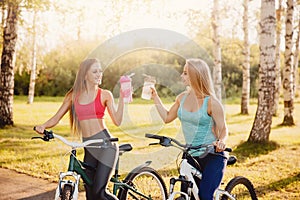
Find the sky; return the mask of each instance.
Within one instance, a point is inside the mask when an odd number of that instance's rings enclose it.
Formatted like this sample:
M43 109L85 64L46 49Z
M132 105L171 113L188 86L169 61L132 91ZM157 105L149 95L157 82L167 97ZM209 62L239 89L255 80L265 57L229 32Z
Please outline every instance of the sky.
M122 0L51 0L59 5L57 7L63 12L58 12L55 7L50 8L47 12L39 13L39 41L50 49L60 43L61 41L74 40L78 39L78 33L80 29L80 37L87 39L93 39L97 38L108 39L125 32L143 28L160 28L175 31L188 37L193 38L196 33L203 32L210 26L211 11L213 4L213 0L147 0L149 1L133 0L128 1ZM232 0L230 1L220 1L220 7L227 7L228 12L224 10L221 14L221 23L220 25L221 35L226 35L230 37L242 37L241 33L242 11L241 0ZM251 28L250 35L250 39L253 43L257 41L256 26L255 21ZM251 7L258 7L257 0L251 2ZM206 27L197 27L198 24L207 24ZM192 13L192 11L198 12L198 16ZM29 17L28 24L32 22ZM204 37L210 37L209 35Z

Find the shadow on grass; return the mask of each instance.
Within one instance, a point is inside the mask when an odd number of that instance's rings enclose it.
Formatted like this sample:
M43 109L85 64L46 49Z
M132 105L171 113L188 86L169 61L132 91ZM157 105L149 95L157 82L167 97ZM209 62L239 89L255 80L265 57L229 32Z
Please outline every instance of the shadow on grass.
M36 195L30 196L31 197L21 198L17 200L50 200L54 199L55 195L55 190L54 190L47 192Z
M33 127L29 125L17 124L16 124L12 126L7 126L2 129L0 129L0 135L2 139L5 138L12 138L25 139L29 139L33 136L37 136L37 135L33 129Z
M270 183L270 184L262 186L255 188L257 193L259 194L262 193L267 193L267 191L279 191L285 188L289 185L296 182L300 182L300 173L293 175L286 178L273 182Z
M289 128L293 128L297 126L295 124L291 125L286 125L282 123L278 124L276 126L272 127L272 130L283 128L287 128L285 127Z
M248 142L243 142L238 145L236 149L234 149L233 154L237 156L239 162L242 162L246 160L247 159L259 156L260 155L265 155L272 151L273 151L279 148L280 146L279 144L273 141L263 142L259 143L255 143L247 141Z

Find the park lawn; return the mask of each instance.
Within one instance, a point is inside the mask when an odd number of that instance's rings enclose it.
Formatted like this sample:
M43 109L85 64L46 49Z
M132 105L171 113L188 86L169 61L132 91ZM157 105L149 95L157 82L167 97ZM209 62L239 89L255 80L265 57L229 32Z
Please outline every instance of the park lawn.
M279 126L283 119L283 113L281 112L278 117L273 118L272 131L270 135L270 142L265 144L250 144L246 142L248 138L253 122L256 109L256 105L250 105L250 114L246 116L239 114L240 105L236 104L226 104L225 107L227 121L230 135L227 144L235 150L232 154L238 156L238 161L235 165L227 167L224 179L225 185L234 176L245 176L251 180L257 191L259 199L300 199L300 125L298 121L300 118L300 104L296 102L294 118L297 124L292 127L285 127ZM62 170L66 170L68 159L68 153L70 149L58 141L44 142L41 140L31 140L31 137L38 135L32 130L33 126L41 123L54 114L60 105L61 97L56 98L38 99L31 105L26 104L26 99L22 98L16 98L14 104L14 118L15 126L0 129L0 167L11 169L37 177L56 181L58 172ZM154 133L176 137L180 137L180 124L178 120L167 125L163 124L155 110L154 106L146 101L145 105L142 100L134 104L127 105L124 120L120 127L115 127L109 119L107 114L107 125L110 131L115 137L119 137L121 143L131 143L134 148L132 152L127 153L122 156L120 162L121 172L126 173L134 167L148 160L152 161L151 166L158 170L163 176L167 185L171 176L176 175L176 159L178 154L178 150L170 148L165 148L158 146L148 146L153 140L144 138L144 133ZM57 126L51 130L66 137L70 140L79 141L78 137L69 135L68 118L66 115ZM82 149L79 153L79 157L82 157ZM282 104L280 109L284 110Z

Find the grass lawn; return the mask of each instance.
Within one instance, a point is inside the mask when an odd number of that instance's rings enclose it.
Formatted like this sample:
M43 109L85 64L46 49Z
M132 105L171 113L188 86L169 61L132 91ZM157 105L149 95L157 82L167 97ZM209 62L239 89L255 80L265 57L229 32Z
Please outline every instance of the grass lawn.
M238 161L235 165L227 167L224 179L225 185L232 177L241 175L245 176L251 180L257 191L259 199L300 199L300 125L299 121L300 117L300 103L295 103L295 117L296 125L292 127L285 127L279 126L283 119L283 112L280 112L279 116L273 118L272 131L270 135L270 142L263 144L251 144L246 142L248 138L253 122L256 109L256 105L250 105L250 114L246 116L239 114L240 109L240 105L236 104L225 104L225 110L230 134L227 144L234 149L233 154L237 156ZM56 181L58 172L66 169L68 161L68 153L70 149L58 141L44 142L41 140L31 140L31 136L38 136L32 129L34 125L40 124L55 113L60 105L62 97L52 98L37 98L34 104L30 105L26 104L26 98L16 97L14 103L14 118L15 126L0 129L0 167L11 169L37 177ZM123 155L120 160L121 172L126 173L134 167L148 160L152 161L151 166L158 170L163 176L168 185L170 177L177 174L176 161L178 150L170 148L165 148L158 146L153 146L149 147L148 144L155 141L144 138L144 133L155 133L180 138L180 124L178 120L166 125L161 121L153 105L148 102L144 104L142 99L136 103L127 105L124 120L120 127L115 127L110 120L108 115L106 114L108 128L115 137L119 137L121 143L131 143L134 147L133 151ZM70 140L80 141L78 137L70 136L68 124L68 115L61 120L60 124L52 129L55 133L65 136ZM82 157L82 151L79 151L79 156ZM283 104L280 109L283 110Z

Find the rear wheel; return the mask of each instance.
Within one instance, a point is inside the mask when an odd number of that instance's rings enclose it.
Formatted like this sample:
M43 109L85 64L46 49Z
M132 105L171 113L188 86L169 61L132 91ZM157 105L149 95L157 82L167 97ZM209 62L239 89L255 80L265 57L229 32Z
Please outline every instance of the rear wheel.
M61 200L71 200L72 196L72 193L73 189L71 185L67 184L65 184L63 188L61 196Z
M132 186L133 189L142 194L138 194L134 192L129 189L124 187L119 189L118 198L121 200L144 200L148 199L155 200L166 200L167 198L167 192L165 184L162 178L158 173L158 172L153 169L148 167L140 168L137 172L128 174L129 175L125 178L124 182L128 183L128 185Z
M225 190L231 194L236 200L257 200L257 198L255 190L253 185L247 178L240 176L239 176L232 179L231 180L227 185L225 188ZM226 195L222 195L222 200L227 200L229 199Z

